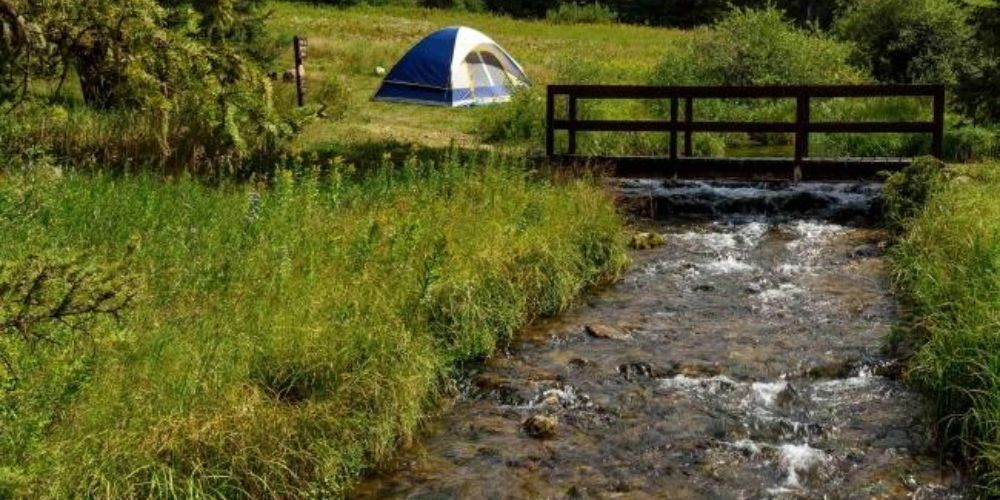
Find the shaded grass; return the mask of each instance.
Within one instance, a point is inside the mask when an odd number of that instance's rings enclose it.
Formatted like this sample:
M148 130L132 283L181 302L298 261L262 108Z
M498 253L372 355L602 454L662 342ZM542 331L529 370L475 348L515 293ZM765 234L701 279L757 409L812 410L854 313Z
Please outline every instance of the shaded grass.
M931 396L940 423L939 430L943 445L951 450L963 452L982 481L982 495L989 497L1000 495L1000 199L995 195L1000 187L1000 165L987 163L954 167L945 174L930 175L913 171L896 176L890 183L887 198L891 212L898 215L913 214L909 218L897 217L904 233L893 254L898 283L905 292L913 317L908 327L897 332L898 339L918 345L910 366L909 377ZM926 202L915 208L907 204L926 196Z
M608 195L587 180L552 180L487 157L461 161L453 157L437 164L412 160L382 166L350 182L348 167L334 160L325 175L315 170L281 171L272 182L209 188L190 178L86 176L39 168L34 174L11 174L0 178L0 261L20 261L28 255L78 254L95 262L124 262L143 284L140 300L121 322L98 323L92 334L57 345L28 348L5 344L18 361L18 380L3 375L0 412L0 492L35 497L292 497L344 495L355 476L409 440L437 399L452 369L488 355L528 320L563 310L583 289L614 277L625 264L620 220Z

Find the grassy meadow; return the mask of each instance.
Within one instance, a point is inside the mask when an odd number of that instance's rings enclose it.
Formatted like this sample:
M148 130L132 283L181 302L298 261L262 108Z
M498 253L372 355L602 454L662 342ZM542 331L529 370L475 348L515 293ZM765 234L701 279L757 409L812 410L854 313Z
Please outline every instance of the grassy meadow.
M9 22L0 29L0 498L322 498L348 495L355 478L408 442L452 390L455 371L489 356L530 320L562 312L586 289L615 279L627 264L623 219L600 181L538 170L523 158L541 147L543 88L548 83L716 84L848 83L875 82L869 71L851 61L852 46L833 35L797 26L774 9L740 10L715 25L688 30L608 23L574 25L570 6L559 20L520 20L484 13L388 5L339 8L286 1L220 2L217 18L194 9L204 4L142 0L97 3L48 0L12 0L36 25L31 36L50 37L40 60L26 41L8 51ZM952 168L945 180L931 174L899 177L890 188L890 218L902 228L895 256L898 281L912 302L913 328L900 331L919 341L911 376L935 397L950 442L972 449L991 492L1000 492L1000 346L997 341L1000 253L1000 183L995 164ZM438 28L458 24L483 30L521 62L534 86L503 106L454 109L372 102L382 76L416 41ZM88 103L65 42L78 21L94 31L89 39L116 40L115 50L97 51L95 69L119 79L121 88L106 89L115 107ZM881 120L928 118L926 103L902 99L817 103L815 117ZM916 155L928 146L927 136L862 137L815 137L816 154ZM945 155L963 162L1000 154L1000 135L985 125L974 126L950 105ZM783 120L791 117L791 102L725 102L697 108L696 119ZM663 134L582 135L583 152L663 153L667 141ZM746 145L788 150L788 137L697 134L696 154L727 155ZM266 76L292 67L291 38L307 37L308 109L294 109L294 85ZM581 115L592 118L650 118L664 115L663 102L582 103ZM253 7L237 13L235 4L257 4L270 13L260 27ZM255 53L257 42L280 51L276 62ZM130 36L112 37L109 26L121 26Z
M644 84L670 44L691 36L687 31L637 26L580 24L558 25L543 21L519 20L483 13L398 6L358 6L340 9L302 3L278 2L270 6L273 12L268 24L281 44L279 68L292 68L291 38L295 35L307 37L309 44L306 72L309 89L318 100L330 97L332 110L343 106L341 119L313 123L299 138L301 146L320 145L329 142L357 142L389 140L435 146L459 145L476 147L481 142L474 129L495 110L488 107L454 109L420 106L404 106L370 100L383 79L374 72L378 66L389 70L412 46L429 33L446 26L462 25L481 30L496 41L516 58L536 87L559 82L591 82ZM294 98L293 84L279 86L279 99L291 104Z
M8 335L0 338L15 370L0 377L0 497L296 497L342 495L354 476L407 441L434 406L455 366L485 357L528 320L564 310L583 289L614 278L626 262L620 218L609 195L589 180L551 180L508 161L451 159L435 164L411 160L392 169L387 165L362 178L349 178L346 165L333 165L321 176L316 169L282 170L273 182L208 187L190 177L83 175L54 168L5 175L0 182L0 263L55 262L50 267L0 267L3 278L44 275L43 292L58 296L66 281L86 271L134 292L133 304L116 319L104 316L86 324L86 333L54 321L37 324L48 340L27 345Z

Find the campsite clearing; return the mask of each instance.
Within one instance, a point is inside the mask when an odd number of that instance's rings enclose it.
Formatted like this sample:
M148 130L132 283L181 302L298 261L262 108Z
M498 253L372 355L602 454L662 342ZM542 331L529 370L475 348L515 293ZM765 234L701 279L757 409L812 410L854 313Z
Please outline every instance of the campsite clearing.
M425 36L442 27L461 25L483 30L522 64L529 79L536 86L560 82L641 84L649 81L649 74L663 56L665 46L691 36L692 31L621 25L555 25L540 21L524 21L489 14L405 7L381 7L359 6L342 9L287 2L274 3L270 26L283 46L278 68L292 67L291 39L295 35L306 37L311 44L306 73L312 98L324 91L333 93L339 85L349 111L340 119L319 121L310 125L298 139L299 147L306 148L331 143L395 140L433 146L445 146L452 142L465 146L477 146L474 130L487 108L452 109L371 101L383 78L376 73L376 67L391 68L411 47ZM279 84L278 98L293 101L294 89L289 85Z

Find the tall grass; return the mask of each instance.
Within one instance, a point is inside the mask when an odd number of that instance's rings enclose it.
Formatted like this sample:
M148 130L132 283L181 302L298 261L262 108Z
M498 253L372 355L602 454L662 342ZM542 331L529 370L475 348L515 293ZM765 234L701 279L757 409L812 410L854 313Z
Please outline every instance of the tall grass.
M29 255L76 255L96 263L123 263L141 284L138 302L121 320L96 323L91 334L57 345L28 347L5 343L16 361L17 378L0 373L0 493L31 497L302 497L346 494L352 478L410 439L439 396L443 382L460 364L486 356L528 320L565 309L583 289L614 277L625 264L620 219L609 196L588 180L553 180L491 158L463 162L454 158L437 164L412 160L379 168L353 181L348 166L334 160L325 173L305 168L280 172L272 181L210 188L184 176L163 180L148 176L87 176L38 167L34 174L10 173L0 178L0 261L17 262Z
M890 210L902 224L903 235L893 254L898 282L904 292L914 318L909 327L898 332L897 336L918 346L910 366L909 377L931 395L940 423L940 434L943 444L950 449L965 452L982 481L984 497L1000 496L1000 199L995 195L1000 187L1000 165L993 163L951 168L947 175L914 169L891 179L887 196Z

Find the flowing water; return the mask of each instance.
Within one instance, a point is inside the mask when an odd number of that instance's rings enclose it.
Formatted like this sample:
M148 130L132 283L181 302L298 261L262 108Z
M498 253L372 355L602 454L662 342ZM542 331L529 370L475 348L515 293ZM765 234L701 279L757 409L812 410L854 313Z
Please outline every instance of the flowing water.
M620 282L591 296L586 303L557 318L540 322L520 334L507 351L468 373L458 398L400 458L363 482L355 492L358 497L467 498L962 498L956 474L934 457L922 400L898 380L899 364L882 352L897 312L886 278L883 234L868 223L877 209L879 186L710 184L635 181L618 184L625 206L660 219L645 222L649 229L666 234L665 246L635 253L633 267ZM522 423L534 416L552 417L558 422L551 437L533 438Z

